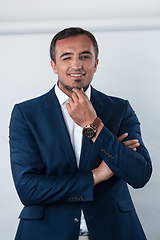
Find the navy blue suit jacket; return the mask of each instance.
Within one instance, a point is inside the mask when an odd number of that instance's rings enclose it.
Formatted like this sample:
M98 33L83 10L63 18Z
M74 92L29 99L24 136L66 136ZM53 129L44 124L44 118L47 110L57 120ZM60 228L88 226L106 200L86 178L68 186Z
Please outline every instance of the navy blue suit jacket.
M134 188L140 188L144 186L150 178L152 169L149 155L142 141L139 122L135 114L128 101L113 97L110 97L92 88L91 97L91 101L96 111L98 116L105 125L93 145L89 139L83 137L79 170L77 167L75 156L67 129L64 121L59 103L53 88L46 94L37 98L15 105L12 113L10 125L10 141L11 163L13 177L16 189L20 199L24 206L20 216L20 221L15 240L77 240L79 233L81 209L83 209L90 235L91 240L142 240L146 239L137 215L127 187L127 183ZM107 181L102 182L93 187L93 178L91 170L98 167L103 159L115 175ZM126 132L130 133L126 140L133 139L139 139L140 145L136 152L126 146L116 138Z

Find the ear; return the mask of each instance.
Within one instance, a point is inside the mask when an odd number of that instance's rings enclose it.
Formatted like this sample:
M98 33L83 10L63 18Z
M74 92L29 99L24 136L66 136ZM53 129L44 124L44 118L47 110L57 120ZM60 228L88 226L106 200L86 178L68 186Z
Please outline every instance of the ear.
M95 62L95 67L94 74L97 70L97 68L99 61L98 57Z
M57 74L58 72L58 71L55 63L52 59L50 63L54 73Z

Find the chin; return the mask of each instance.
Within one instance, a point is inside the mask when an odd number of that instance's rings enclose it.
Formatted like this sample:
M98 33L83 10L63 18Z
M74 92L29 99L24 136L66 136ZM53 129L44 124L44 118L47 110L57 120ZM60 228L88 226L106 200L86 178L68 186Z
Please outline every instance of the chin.
M80 89L78 90L83 89L85 92L87 90L90 84L89 82L89 84L84 86L83 84L75 84L72 88L72 89L75 88Z

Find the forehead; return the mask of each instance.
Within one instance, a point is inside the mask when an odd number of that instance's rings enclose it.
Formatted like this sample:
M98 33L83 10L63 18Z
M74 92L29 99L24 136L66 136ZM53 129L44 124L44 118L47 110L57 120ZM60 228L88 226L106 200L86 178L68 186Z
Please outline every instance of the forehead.
M56 44L55 49L57 55L61 54L65 52L78 53L78 54L84 51L90 51L93 55L94 53L94 47L92 42L89 37L84 34L80 34L82 35L73 36L65 38L66 39L57 40Z

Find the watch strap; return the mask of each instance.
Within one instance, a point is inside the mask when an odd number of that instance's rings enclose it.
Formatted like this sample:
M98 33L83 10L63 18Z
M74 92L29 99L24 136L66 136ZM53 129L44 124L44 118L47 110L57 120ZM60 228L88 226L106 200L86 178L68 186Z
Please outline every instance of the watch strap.
M93 125L97 128L100 124L101 123L101 119L97 117L96 118L92 124Z

